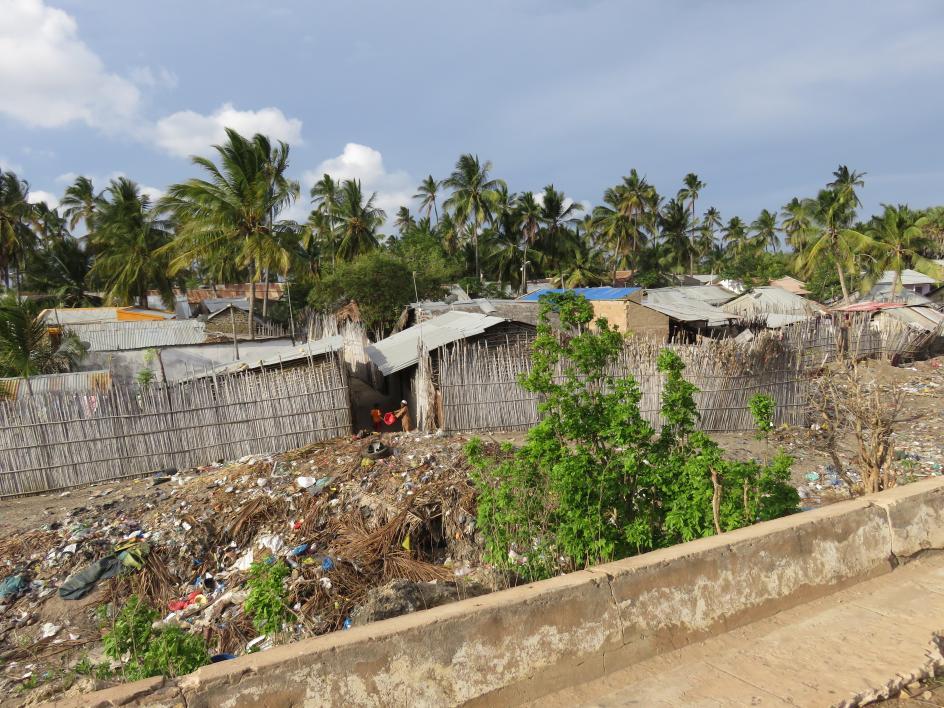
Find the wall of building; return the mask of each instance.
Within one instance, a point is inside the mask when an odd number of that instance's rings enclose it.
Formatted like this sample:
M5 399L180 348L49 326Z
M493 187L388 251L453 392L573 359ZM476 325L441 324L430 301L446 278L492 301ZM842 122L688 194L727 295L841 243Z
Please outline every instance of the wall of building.
M473 702L477 705L506 705L538 700L541 696L619 670L637 662L728 631L890 571L918 553L944 549L944 479L931 479L888 491L490 595L318 637L212 665L179 679L151 679L60 702L60 706L137 705L162 706L327 705L441 706Z
M230 311L223 311L211 319L208 319L206 323L206 331L219 333L227 335L232 335L235 320L236 335L249 336L249 317L248 312L238 309L234 309L231 317ZM262 321L258 316L255 318L257 323Z
M664 341L670 336L670 318L665 314L636 303L628 303L627 313L628 323L628 330L638 335Z

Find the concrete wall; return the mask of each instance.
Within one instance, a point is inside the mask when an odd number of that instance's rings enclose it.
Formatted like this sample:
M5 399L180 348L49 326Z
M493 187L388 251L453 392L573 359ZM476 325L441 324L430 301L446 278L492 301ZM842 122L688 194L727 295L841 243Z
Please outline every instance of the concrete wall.
M200 707L361 705L380 706L508 705L526 701L717 634L886 572L918 553L944 547L944 480L935 479L701 540L522 587L285 646L207 667L177 680L151 679L63 702L63 706L151 705Z

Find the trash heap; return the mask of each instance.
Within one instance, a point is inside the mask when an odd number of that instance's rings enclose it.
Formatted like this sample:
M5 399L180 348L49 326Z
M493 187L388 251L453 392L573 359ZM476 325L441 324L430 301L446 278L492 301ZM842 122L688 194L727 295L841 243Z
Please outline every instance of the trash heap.
M36 529L0 540L0 696L53 676L86 655L101 656L100 644L108 619L133 593L161 612L155 626L177 626L202 636L217 660L482 593L496 585L480 565L481 548L476 536L474 490L469 480L463 448L468 438L413 433L327 441L283 454L259 455L138 481L106 490L74 490L72 496L86 495L96 503L78 507ZM287 563L291 572L285 583L290 622L275 636L260 635L243 606L250 567L256 563ZM49 615L59 623L41 621Z

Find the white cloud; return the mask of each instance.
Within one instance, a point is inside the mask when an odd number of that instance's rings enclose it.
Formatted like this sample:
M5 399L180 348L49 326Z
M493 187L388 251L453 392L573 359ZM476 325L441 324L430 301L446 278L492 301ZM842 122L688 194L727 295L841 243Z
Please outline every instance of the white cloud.
M96 128L113 129L126 126L137 111L140 98L139 90L129 81L107 71L99 57L79 39L76 21L64 11L46 6L41 0L0 0L0 97L0 112L28 125L48 128L57 127L79 121Z
M302 123L299 119L289 118L278 108L268 107L257 110L239 110L228 102L208 116L189 110L174 113L159 120L154 129L155 142L163 149L175 155L184 156L195 154L206 154L209 146L225 142L225 128L231 128L244 135L250 136L256 133L263 133L273 140L281 140L296 144L300 143Z
M54 209L59 205L59 199L57 196L50 192L42 190L30 190L27 198L29 203L34 204L44 201L49 208Z
M143 88L156 89L171 89L176 88L178 81L177 75L162 66L156 69L146 66L138 66L132 68L129 73L129 77L134 83Z
M0 170L13 172L21 175L24 170L23 166L19 163L13 161L2 155L0 155Z
M364 191L368 196L372 191L377 193L375 204L386 212L388 219L393 217L398 207L412 204L415 182L405 171L387 171L381 152L368 146L355 143L347 143L342 153L319 164L317 168L305 172L302 181L306 191L325 174L330 174L335 180L354 179L360 180Z

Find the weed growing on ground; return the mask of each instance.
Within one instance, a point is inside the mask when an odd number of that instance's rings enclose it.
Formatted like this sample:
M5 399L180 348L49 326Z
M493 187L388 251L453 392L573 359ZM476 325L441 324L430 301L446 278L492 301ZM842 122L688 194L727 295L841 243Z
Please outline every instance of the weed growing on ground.
M200 636L187 633L174 625L155 631L151 625L158 616L157 611L149 607L136 596L131 595L117 614L111 629L103 639L106 656L123 661L121 672L126 680L135 680L158 675L175 676L190 672L208 663L208 652L205 642ZM107 663L94 668L95 677L103 679L111 678L112 672Z
M257 562L251 565L247 584L248 592L244 608L245 612L252 617L254 626L260 633L270 635L279 632L289 616L284 585L284 581L290 572L289 567L281 560L275 563Z

